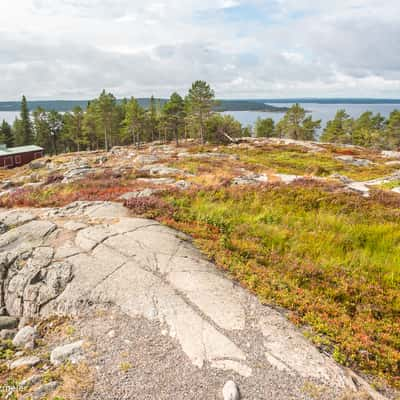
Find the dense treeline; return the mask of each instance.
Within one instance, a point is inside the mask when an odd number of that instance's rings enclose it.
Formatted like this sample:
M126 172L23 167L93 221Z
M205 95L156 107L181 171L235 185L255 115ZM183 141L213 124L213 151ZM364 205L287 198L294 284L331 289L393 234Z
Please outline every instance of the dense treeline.
M347 114L345 110L338 110L333 120L328 121L319 139L320 141L325 142L356 145L379 149L386 149L391 150L400 148L400 110L394 110L386 120L380 113L374 114L370 111L366 111L357 118L352 118ZM299 140L315 140L317 130L321 128L321 121L313 121L303 108L295 103L285 115L283 119L276 124L271 118L257 120L255 126L255 132L257 137L286 137Z
M36 144L44 148L48 154L73 151L104 149L108 150L115 145L139 144L156 140L164 142L174 141L178 144L181 139L194 138L206 142L228 142L235 138L252 135L252 128L243 126L231 116L215 112L216 101L214 92L205 81L195 81L184 98L177 93L173 93L167 102L157 100L152 96L147 107L143 107L134 97L117 101L114 95L103 90L99 97L89 102L85 110L79 106L74 107L72 111L64 113L37 108L30 115L25 96L22 97L20 117L16 119L12 127L5 121L0 125L0 143L6 143L8 147L23 145ZM378 148L393 149L400 147L400 111L393 111L387 120L379 114L364 113L357 119L353 119L343 110L339 110L333 120L328 122L320 139L327 142L359 145ZM277 124L270 118L258 119L254 128L256 137L285 137L300 140L315 140L316 134L322 125L320 120L315 121L300 105L294 104Z
M22 97L20 117L16 119L12 127L4 121L0 129L0 142L7 142L8 146L34 144L42 146L49 155L61 152L102 149L107 150L116 145L138 144L156 140L166 142L174 140L177 144L183 138L196 138L204 142L222 142L233 137L239 137L247 133L242 130L241 124L232 117L213 112L215 101L214 92L205 81L195 81L189 90L187 95L184 99L177 93L173 93L167 102L157 101L152 97L147 108L142 107L134 97L117 101L114 95L103 90L99 97L89 102L85 111L79 105L69 112L61 113L54 111L47 111L39 107L29 114L26 98Z

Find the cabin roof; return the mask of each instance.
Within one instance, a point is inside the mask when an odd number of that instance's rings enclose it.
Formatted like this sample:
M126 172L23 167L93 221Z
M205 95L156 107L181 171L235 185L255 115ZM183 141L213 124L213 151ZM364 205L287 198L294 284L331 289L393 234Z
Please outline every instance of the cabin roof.
M7 148L0 145L0 156L7 156L19 154L24 153L39 151L45 150L41 147L35 145L31 145L14 147Z

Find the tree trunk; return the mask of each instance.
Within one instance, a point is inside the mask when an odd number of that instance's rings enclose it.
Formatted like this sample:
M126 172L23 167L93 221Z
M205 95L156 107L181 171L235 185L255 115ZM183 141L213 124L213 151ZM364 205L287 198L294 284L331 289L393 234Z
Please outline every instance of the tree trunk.
M200 133L201 143L204 144L205 142L204 138L204 134L203 117L202 112L200 112Z
M105 126L104 131L105 147L105 151L108 152L108 145L107 130Z

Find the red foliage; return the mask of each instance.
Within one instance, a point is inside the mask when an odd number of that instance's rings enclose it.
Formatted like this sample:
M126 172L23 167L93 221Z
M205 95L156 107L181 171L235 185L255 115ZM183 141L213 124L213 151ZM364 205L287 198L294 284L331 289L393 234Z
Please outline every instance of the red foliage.
M162 199L155 196L148 196L150 197L133 198L125 201L124 205L138 215L147 215L153 217L157 215L170 216L172 215L174 211L173 207Z
M55 183L60 182L63 180L63 176L59 174L52 174L54 175L49 175L46 180L46 185Z

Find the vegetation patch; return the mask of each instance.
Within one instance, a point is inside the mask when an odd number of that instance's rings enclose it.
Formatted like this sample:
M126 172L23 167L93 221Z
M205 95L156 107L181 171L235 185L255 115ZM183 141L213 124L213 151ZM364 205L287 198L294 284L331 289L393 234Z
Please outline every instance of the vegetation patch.
M151 210L150 215L159 215L158 219L193 236L201 249L222 268L255 293L266 303L278 304L292 311L291 318L295 323L312 327L311 339L322 348L331 352L338 362L385 379L396 387L400 387L399 375L400 359L399 341L400 323L400 229L400 201L398 197L382 197L379 192L373 193L369 200L354 194L343 193L334 185L300 181L291 185L273 184L245 189L223 187L197 191L166 193L163 197L175 211L168 214Z
M334 158L335 152L310 152L295 146L284 146L264 146L260 148L243 150L239 148L226 148L225 151L231 154L235 154L239 156L241 161L247 164L251 164L266 168L272 169L279 173L302 175L319 176L323 177L335 174L345 175L351 179L360 181L369 180L388 175L389 175L398 169L393 166L389 166L381 164L373 164L363 167L347 164ZM337 153L336 155L345 155Z

